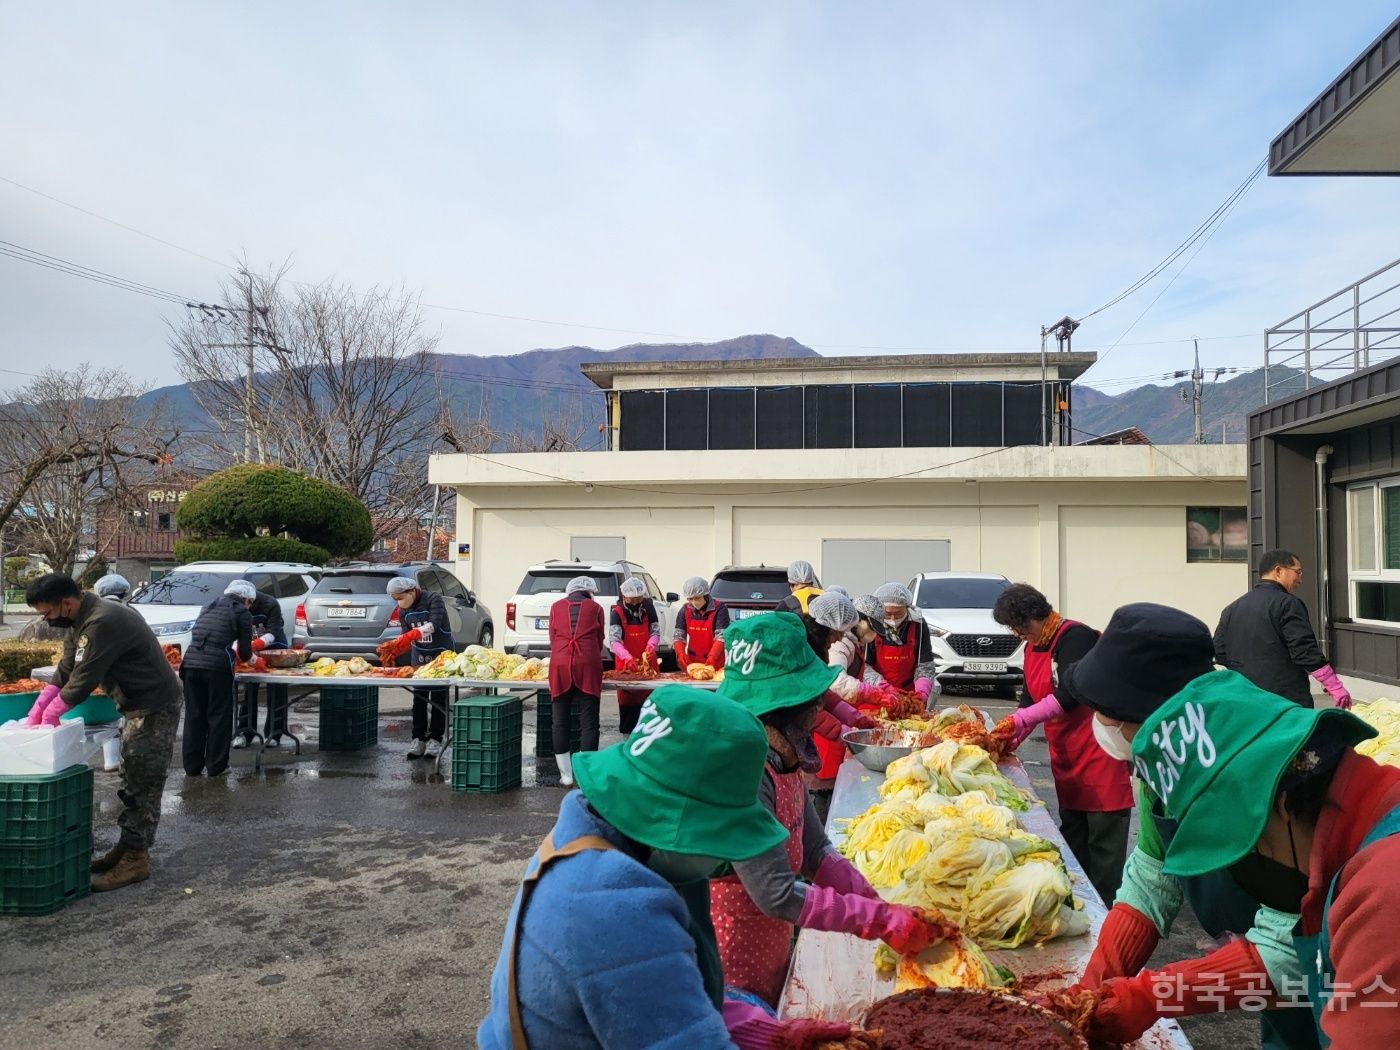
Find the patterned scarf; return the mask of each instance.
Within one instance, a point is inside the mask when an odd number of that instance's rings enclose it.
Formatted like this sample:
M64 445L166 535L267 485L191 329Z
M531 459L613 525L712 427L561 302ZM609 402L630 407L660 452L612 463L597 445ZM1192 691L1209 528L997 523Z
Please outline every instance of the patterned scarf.
M1048 647L1062 621L1062 616L1053 609L1046 619L1041 633L1034 644L1035 649L1044 649Z

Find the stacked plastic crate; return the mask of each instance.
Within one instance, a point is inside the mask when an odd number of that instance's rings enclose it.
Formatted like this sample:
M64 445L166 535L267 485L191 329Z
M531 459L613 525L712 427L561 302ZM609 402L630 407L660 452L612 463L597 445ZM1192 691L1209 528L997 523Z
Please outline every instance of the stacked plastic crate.
M462 697L452 707L452 790L477 793L495 793L520 787L522 782L523 703L521 696L505 694Z
M0 915L42 915L51 913L90 893L92 844L93 770L85 765L76 765L55 774L0 777Z
M378 741L378 688L374 686L322 686L320 691L319 746L322 751L352 751L375 745Z

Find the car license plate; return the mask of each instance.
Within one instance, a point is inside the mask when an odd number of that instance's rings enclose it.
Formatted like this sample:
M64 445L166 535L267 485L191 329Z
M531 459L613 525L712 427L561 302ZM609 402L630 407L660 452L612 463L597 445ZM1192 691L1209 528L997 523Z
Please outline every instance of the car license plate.
M1006 662L994 661L967 661L964 666L965 671L971 673L1007 673L1008 666Z
M548 630L549 624L548 618L534 618L534 628L539 631Z
M362 619L367 618L368 609L365 607L328 607L326 611L327 618L357 618Z

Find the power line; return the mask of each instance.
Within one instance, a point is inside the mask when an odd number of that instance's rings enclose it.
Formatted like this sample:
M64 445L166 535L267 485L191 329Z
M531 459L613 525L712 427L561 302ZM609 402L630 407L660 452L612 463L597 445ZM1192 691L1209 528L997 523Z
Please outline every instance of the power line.
M0 254L20 261L123 290L133 292L179 305L185 305L189 302L187 298L157 287L128 279L56 256L34 250L8 241L0 240Z

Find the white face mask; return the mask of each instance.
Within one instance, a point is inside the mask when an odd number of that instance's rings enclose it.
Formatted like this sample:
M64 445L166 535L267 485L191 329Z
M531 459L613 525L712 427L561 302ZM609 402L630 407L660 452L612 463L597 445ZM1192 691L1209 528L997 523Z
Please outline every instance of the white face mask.
M1132 761L1132 743L1122 735L1121 726L1106 725L1095 716L1092 720L1092 731L1098 745L1112 758L1123 761Z

